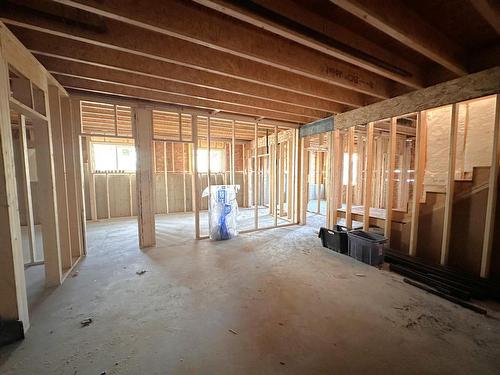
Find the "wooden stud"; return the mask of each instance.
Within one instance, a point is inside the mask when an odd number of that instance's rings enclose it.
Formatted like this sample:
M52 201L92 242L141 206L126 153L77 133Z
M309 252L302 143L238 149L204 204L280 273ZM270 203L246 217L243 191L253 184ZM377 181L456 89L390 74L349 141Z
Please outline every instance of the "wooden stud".
M409 246L409 255L414 256L416 255L419 222L420 202L423 190L423 185L425 170L425 155L426 141L424 135L424 129L426 126L426 112L419 112L417 115L417 132L415 149L414 176L414 180L413 197L411 219L410 239Z
M337 224L338 218L338 209L342 203L343 167L343 148L340 130L333 130L333 157L334 167L333 180L334 184L333 195L332 220L332 225L333 229Z
M450 237L451 233L452 217L454 194L455 168L456 162L457 132L458 128L459 104L452 104L452 111L450 128L449 147L448 175L446 183L446 194L444 212L444 219L440 262L442 265L446 265L448 261Z
M301 165L300 172L301 179L300 188L300 218L299 222L301 225L305 225L307 221L307 209L309 197L309 191L308 187L309 183L309 153L306 149L307 138L300 138Z
M167 149L167 142L163 142L163 155L164 161L163 165L164 183L165 192L164 197L165 197L166 213L167 214L169 213L169 209L168 188L168 178Z
M233 119L232 124L231 145L231 154L230 175L230 182L232 185L236 185L235 178L235 128L235 122Z
M107 170L105 173L106 197L106 203L107 215L107 219L109 219L111 218L110 201L109 182L109 174Z
M193 115L192 118L192 179L192 202L194 215L195 229L195 239L200 239L200 201L201 197L200 188L200 181L198 175L198 160L197 156L198 150L198 119L196 115Z
M93 153L93 144L90 137L84 137L86 145L87 155L88 158L87 163L87 168L89 191L89 197L91 218L92 222L97 220L97 206L96 202L95 181L93 162L94 158Z
M4 55L4 46L0 38L0 173L0 223L0 268L0 316L5 319L21 320L25 332L30 327L29 318L22 246L21 228L19 219L15 164L12 136L9 102L10 93L9 88L9 78L8 65Z
M390 136L389 147L387 183L386 196L386 217L384 233L385 236L388 240L387 245L390 246L392 224L393 208L394 182L394 175L396 154L397 142L397 118L391 118Z
M293 138L293 151L294 155L293 170L293 187L292 192L293 210L292 212L293 222L297 224L300 222L300 196L301 196L300 192L302 187L300 179L300 173L301 173L299 169L302 164L302 158L301 153L299 149L300 145L299 132L298 130L292 130Z
M72 263L74 264L76 259L80 258L83 252L82 240L81 221L79 206L79 195L77 181L77 173L75 161L75 157L76 151L74 145L75 134L73 124L73 117L71 109L71 103L69 97L60 97L61 107L61 113L65 155L65 162L67 185L68 205L71 245Z
M135 111L135 132L137 155L136 190L137 191L138 213L139 243L140 248L152 247L156 245L154 205L154 197L152 148L152 110L144 108L136 108Z
M258 229L258 210L259 188L259 175L258 140L258 128L257 123L254 123L254 225L254 229Z
M353 163L354 141L354 136L355 128L351 127L348 131L348 146L347 150L348 154L348 178L346 190L346 224L347 228L352 228L352 211L353 189L353 182L352 184L353 176Z
M65 155L60 100L58 87L50 85L48 89L48 96L50 116L50 121L52 137L54 171L57 205L56 204L59 229L59 238L62 266L64 270L69 269L72 265L71 236L70 231L68 202L66 176Z
M273 198L274 225L277 228L278 218L278 212L277 208L278 196L279 183L278 174L279 171L277 170L278 166L278 128L275 124L274 131L274 145L272 161L273 177L274 177L273 184L274 188L273 193L274 200Z
M495 118L493 135L493 139L490 170L489 177L489 184L486 211L486 217L482 251L480 276L484 278L488 278L490 274L491 252L492 254L495 224L497 197L500 153L500 94L496 94Z
M363 225L363 230L368 232L370 225L370 210L372 203L371 199L372 197L372 188L373 166L373 152L374 130L374 125L372 122L367 125L367 139L366 162L365 181L363 202L364 206Z
M286 191L287 215L287 219L292 220L293 210L293 195L292 193L294 188L293 181L293 165L294 153L293 140L292 136L289 131L287 143L287 177L286 182L287 186Z
M182 143L182 154L183 160L182 158L183 170L183 206L184 212L187 212L187 203L186 184L186 161L185 147L185 143Z
M36 243L33 211L31 187L31 181L29 165L26 128L26 119L24 115L19 115L19 142L21 161L22 168L19 172L20 174L23 192L25 210L26 212L26 222L28 234L30 254L30 263L34 263L36 260Z

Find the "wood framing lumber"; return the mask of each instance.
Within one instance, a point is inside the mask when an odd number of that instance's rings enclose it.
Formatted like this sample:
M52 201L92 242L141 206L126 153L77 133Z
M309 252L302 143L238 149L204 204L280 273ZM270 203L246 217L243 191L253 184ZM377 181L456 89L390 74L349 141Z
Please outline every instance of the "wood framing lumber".
M257 123L254 123L254 145L253 149L254 153L253 154L254 162L253 166L254 174L254 184L253 188L254 198L254 229L257 230L258 228L259 204L258 199L259 201L259 169L258 146L258 127Z
M58 225L59 225L59 238L61 262L64 270L69 269L72 265L71 239L69 218L65 158L64 141L62 126L61 109L59 93L59 89L55 86L49 85L48 90L48 96L50 115L50 122L52 138L54 173L56 189Z
M342 88L332 83L336 78L320 80L240 57L223 52L207 48L175 38L149 31L111 20L106 21L107 33L97 33L80 30L75 34L74 28L17 12L13 10L0 19L11 27L15 26L90 44L170 63L248 82L254 83L268 87L283 89L291 92L313 96L347 105L358 105L368 99L366 94ZM380 81L374 86L378 89L378 84L382 84L375 96L381 98L387 98L391 96L388 84ZM335 70L331 68L330 76L335 77Z
M343 160L343 153L342 136L339 130L334 130L333 133L333 175L333 179L334 187L333 185L332 222L332 228L335 228L335 225L337 225L338 217L338 209L342 203L342 198Z
M394 192L394 174L396 157L397 141L397 134L396 130L397 124L397 118L391 118L390 138L389 145L389 156L388 165L386 199L386 216L384 232L385 237L388 239L388 246L390 246L392 225L393 208Z
M410 239L409 244L409 255L415 256L417 247L419 222L420 204L420 200L422 195L425 169L425 156L426 140L424 136L425 133L423 128L426 127L426 112L418 112L417 115L416 131L417 135L416 138L414 162L414 181L413 196L411 216Z
M153 131L152 124L152 111L148 108L135 108L135 135L137 155L136 189L137 193L139 240L140 249L155 246L156 244L154 205L154 188L153 184L154 180L152 152L152 135Z
M372 122L367 125L366 142L367 142L366 161L366 166L365 177L364 192L363 203L364 207L363 224L363 230L368 232L370 225L370 209L372 205L372 189L373 167L373 153L374 129L374 125Z
M314 135L332 131L334 130L334 117L329 117L327 118L318 120L307 124L300 127L299 132L300 137L312 136Z
M451 111L451 119L449 141L448 166L448 170L446 184L446 195L444 209L444 217L441 252L440 261L441 265L445 265L448 263L450 236L451 236L452 216L454 196L455 175L456 155L457 139L459 115L459 104L453 104Z
M19 214L15 165L11 124L9 102L10 95L8 66L5 56L3 30L0 26L0 169L0 223L0 256L1 260L0 267L0 315L4 319L20 320L25 331L30 327L29 318L21 233Z
M467 73L464 61L465 54L461 47L455 44L436 28L426 23L415 13L402 3L395 0L382 0L378 1L360 0L331 0L331 2L357 17L372 26L402 43L408 47L420 53L458 75L463 75Z
M412 113L455 103L493 94L500 92L500 66L496 67L472 74L396 97L336 115L334 117L335 129L343 129L351 126L362 125L371 122Z
M274 137L273 154L271 159L272 161L273 189L272 191L273 193L273 206L274 222L274 226L277 227L278 223L278 209L277 209L279 194L278 196L279 184L279 175L280 171L278 168L278 151L279 147L278 140L278 128L276 125L274 128Z
M26 223L28 234L28 243L30 251L30 263L34 263L36 260L36 244L33 208L31 188L31 179L29 167L29 162L27 141L26 120L25 115L19 115L19 143L22 169L19 171L19 175L22 185L24 199L24 203L26 215Z
M496 32L498 34L500 34L500 9L499 5L492 0L470 0L470 2L474 7Z
M192 148L192 202L194 215L195 235L195 239L200 239L200 201L201 197L200 186L200 180L198 174L198 160L197 156L198 150L198 118L195 114L192 117L192 141L193 139ZM166 164L166 158L165 161Z
M307 220L307 209L309 197L308 198L309 188L308 189L309 181L309 152L306 148L306 138L299 138L300 144L301 161L300 172L300 188L299 192L300 196L299 215L299 224L305 225Z
M253 3L250 10L244 9L244 3L235 4L221 0L194 0L198 3L258 27L328 55L393 80L415 88L422 88L421 75L416 67L391 54L390 59L385 61L367 54L365 56L357 50L353 53L339 46L336 38L331 38L299 22L293 21L279 13L265 8L261 8ZM404 69L391 66L392 59L396 59L398 64L403 64ZM274 20L259 14L259 7L267 16L271 12ZM350 40L351 44L357 45ZM367 41L363 40L366 46ZM308 10L303 8L301 10Z
M168 7L158 7L154 0L144 0L140 2L113 0L103 3L82 0L78 2L70 0L55 0L61 3L87 11L140 29L145 32L154 32L166 38L175 38L187 44L192 44L207 48L213 51L228 54L230 58L241 58L306 77L329 83L378 97L388 97L389 87L388 82L378 75L306 47L294 42L246 25L240 22L234 22L230 17L222 17L216 12L181 1L170 1ZM186 19L196 20L196 24L184 21ZM106 26L109 32L109 21ZM353 76L360 77L356 81ZM257 46L267 46L262 48Z
M79 205L79 199L77 179L77 174L79 170L76 165L76 154L80 151L74 148L76 135L74 131L72 111L71 110L71 102L69 97L60 97L61 107L62 126L64 143L66 175L67 181L68 205L72 256L73 260L81 256L83 252L82 246L80 214Z
M480 276L484 278L489 277L490 273L491 254L493 247L493 239L494 235L498 187L498 180L500 156L500 94L496 95L495 115L490 169L489 176L485 227L483 241L481 263Z
M47 286L56 286L60 284L62 279L62 270L57 210L56 187L53 154L53 147L51 129L49 124L41 122L34 127L35 133L35 142L38 182L38 196L44 198L39 200L39 206L40 220L42 227L42 233L45 267L45 281Z
M348 131L347 140L348 166L348 176L346 190L346 225L348 229L352 228L352 214L353 192L353 164L354 142L355 128L351 127Z

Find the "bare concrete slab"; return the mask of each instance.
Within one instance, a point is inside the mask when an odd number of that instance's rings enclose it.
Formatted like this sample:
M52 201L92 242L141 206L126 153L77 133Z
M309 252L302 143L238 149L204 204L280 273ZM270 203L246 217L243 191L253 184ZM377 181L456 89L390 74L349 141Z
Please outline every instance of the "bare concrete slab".
M159 246L143 252L138 249L136 220L126 219L88 225L88 256L80 263L78 276L68 278L63 286L52 291L31 313L32 326L23 342L0 350L0 371L1 375L48 374L156 374L479 374L498 374L500 367L500 321L494 318L481 316L403 283L400 276L365 265L321 247L313 228L297 226L246 234L225 242L196 241L180 236L171 239L166 235ZM189 225L189 218L178 218L177 225ZM79 322L89 317L94 320L84 328Z

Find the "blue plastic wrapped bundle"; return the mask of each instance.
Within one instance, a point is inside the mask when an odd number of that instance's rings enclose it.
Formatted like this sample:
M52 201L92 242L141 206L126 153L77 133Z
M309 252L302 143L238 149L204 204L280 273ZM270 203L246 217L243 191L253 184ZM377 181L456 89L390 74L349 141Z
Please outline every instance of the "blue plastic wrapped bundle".
M212 185L210 188L210 195L208 186L203 192L202 197L209 196L209 237L213 240L225 240L233 238L237 235L237 226L238 206L236 196L240 187L239 185Z

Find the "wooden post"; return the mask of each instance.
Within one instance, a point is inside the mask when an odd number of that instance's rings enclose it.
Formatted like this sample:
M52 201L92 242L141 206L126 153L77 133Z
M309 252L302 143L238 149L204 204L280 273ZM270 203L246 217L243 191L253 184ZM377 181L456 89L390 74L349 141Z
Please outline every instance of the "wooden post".
M44 252L45 270L45 277L46 285L50 287L60 285L62 278L62 274L57 207L55 179L54 170L52 138L51 130L49 124L40 122L34 126L35 134L35 141L38 183L38 189L40 220L42 225L43 248Z
M142 248L151 247L156 245L155 228L154 201L153 172L152 167L153 163L152 156L152 141L153 137L152 126L152 110L144 108L135 108L135 115L136 130L135 134L137 153L137 174L136 185L138 209L139 246Z
M415 149L414 180L412 209L410 234L409 251L409 255L414 256L416 255L419 221L420 202L423 190L423 183L425 172L425 155L426 141L425 137L426 119L426 112L418 112L417 117L416 142Z
M390 132L388 170L387 179L386 202L386 218L384 234L388 241L387 243L390 247L390 241L392 225L393 198L394 188L394 178L395 162L397 143L396 145L397 127L397 118L391 118Z
M20 125L19 132L19 141L21 160L22 170L19 171L22 182L24 202L26 213L26 221L28 233L30 254L30 263L34 263L36 261L35 257L36 249L36 243L33 210L31 188L31 179L29 165L27 141L26 124L26 120L24 115L19 115L19 121Z
M65 155L63 134L62 127L61 108L59 94L59 89L55 86L50 85L48 89L51 131L52 135L53 156L55 181L57 194L56 193L57 203L57 212L59 228L59 235L61 258L63 270L69 269L72 265L72 257L70 231L67 190L66 177Z
M301 156L300 179L300 193L299 222L301 225L305 225L307 220L307 207L309 198L308 195L309 156L309 152L306 149L306 137L300 139L300 152Z
M293 132L293 153L294 157L293 168L293 186L292 193L293 209L292 211L293 223L298 224L300 220L300 211L299 207L300 199L301 194L299 193L301 188L300 175L300 171L299 169L302 163L301 154L299 150L300 145L299 132L296 128Z
M254 125L254 225L254 229L258 229L258 208L259 188L259 182L258 173L259 169L258 156L258 131L257 122Z
M315 171L316 183L316 194L317 202L316 213L319 214L321 206L320 208L321 200L320 202L321 191L320 187L321 181L321 154L320 150L315 152L316 157L316 161L315 159L316 165Z
M343 148L342 146L340 130L333 130L333 154L334 172L332 177L334 185L333 191L332 220L332 225L334 228L337 224L338 218L338 209L341 205L342 201L343 170Z
M74 146L74 140L75 136L74 129L72 122L73 120L71 108L71 103L69 97L60 97L61 107L61 113L65 155L65 162L67 186L68 202L69 221L71 245L71 252L73 261L81 256L83 252L81 224L81 220L78 202L79 198L77 180L77 173L75 161L75 155L77 151Z
M373 122L370 122L367 127L367 140L366 163L364 195L363 203L364 205L363 226L363 230L368 232L370 225L370 213L372 193L373 162L373 150L374 130L374 126Z
M79 135L81 131L81 109L79 100L71 100L71 107L72 121L71 121L73 137L74 162L74 166L76 181L76 188L77 198L78 214L80 217L79 222L81 234L81 244L82 248L81 250L82 254L86 254L86 215L85 206L84 183L83 161L82 148L82 137Z
M448 261L448 257L452 220L452 215L454 195L455 168L456 160L456 150L459 109L459 104L452 104L452 111L450 128L449 151L448 174L446 185L446 194L444 212L444 217L442 241L441 254L441 258L440 262L442 265L446 265Z
M184 212L187 212L187 203L186 184L186 162L185 157L186 159L185 147L185 143L182 143L182 154L183 158L182 162L183 168L183 206Z
M278 217L278 210L277 210L279 182L278 175L279 171L278 170L278 143L278 128L275 124L274 131L274 152L272 160L273 160L273 175L274 179L273 183L274 189L273 210L274 214L274 227L277 227Z
M333 183L333 165L332 161L333 147L333 131L327 133L327 148L328 150L326 156L326 171L325 194L327 207L326 210L326 227L332 229L333 227L332 221L333 197L332 191Z
M497 198L498 180L500 153L500 94L496 94L496 99L495 120L494 125L493 140L489 178L489 183L486 213L485 229L484 234L482 250L481 267L480 276L484 278L489 277L491 259L491 255L493 244Z
M97 221L97 209L95 187L95 181L93 163L93 146L90 140L90 137L85 137L86 148L87 152L87 170L88 178L89 192L90 212L92 221Z
M231 155L230 174L230 183L235 186L235 122L233 119L232 124L232 130L231 149Z
M168 167L167 158L167 142L163 142L163 153L164 161L163 166L164 180L165 196L166 212L168 215L169 211L169 207L168 190L168 170L167 165ZM173 143L172 146L173 148Z
M198 129L197 116L193 114L192 119L192 139L193 143L192 150L192 203L194 215L195 229L195 239L200 239L200 217L199 213L200 209L200 201L201 197L200 188L200 182L198 176L198 165L197 161L198 143Z
M208 193L207 206L208 208L210 204L211 186L211 117L208 117L207 124L207 151L208 155L207 166L207 175L208 181L207 180Z
M3 56L3 47L0 40L0 223L0 276L0 316L4 319L18 320L22 322L24 331L28 330L30 324L29 319L23 256L20 223L19 219L15 164L10 114L9 100L10 94L8 66Z
M355 128L351 126L348 130L348 178L346 190L346 224L347 228L352 228L352 210L353 190L353 186L352 182L353 176L353 163L354 141L354 136Z

